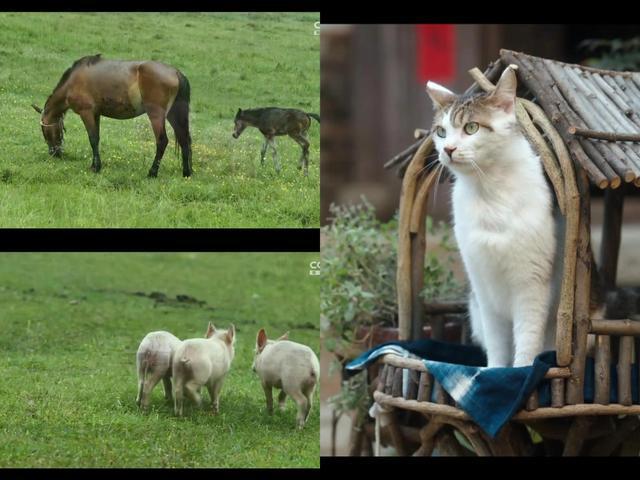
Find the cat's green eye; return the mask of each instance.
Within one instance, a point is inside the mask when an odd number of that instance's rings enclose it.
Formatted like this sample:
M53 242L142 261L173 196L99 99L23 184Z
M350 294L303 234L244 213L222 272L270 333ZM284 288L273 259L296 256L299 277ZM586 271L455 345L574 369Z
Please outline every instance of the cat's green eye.
M446 137L446 131L443 127L439 126L436 129L436 133L439 137L444 138Z
M475 133L479 130L479 124L476 122L469 122L465 124L464 129L465 133L469 135L473 135Z

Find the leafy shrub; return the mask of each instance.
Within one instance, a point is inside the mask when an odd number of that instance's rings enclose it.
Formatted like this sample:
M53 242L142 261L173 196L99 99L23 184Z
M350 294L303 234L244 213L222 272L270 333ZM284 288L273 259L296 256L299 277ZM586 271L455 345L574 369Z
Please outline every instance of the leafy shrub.
M322 329L325 334L325 346L330 351L334 351L353 341L358 326L370 326L397 327L397 296L396 285L398 216L385 223L376 218L374 207L363 197L362 203L346 206L331 205L330 210L333 219L330 225L323 227L324 243L322 250L322 274L321 301ZM450 268L455 259L454 254L456 249L451 240L450 227L443 221L434 226L432 220L427 217L427 232L441 237L440 249L444 250L446 257L443 262L436 252L429 251L425 259L425 286L420 295L427 300L444 300L460 295L461 289Z

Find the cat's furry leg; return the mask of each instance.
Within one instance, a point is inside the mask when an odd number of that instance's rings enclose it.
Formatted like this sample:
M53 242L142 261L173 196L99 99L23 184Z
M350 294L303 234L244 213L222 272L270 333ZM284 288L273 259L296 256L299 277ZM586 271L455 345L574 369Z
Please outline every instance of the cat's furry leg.
M487 306L479 302L478 305L482 322L482 327L484 342L484 347L487 357L487 366L491 368L496 367L506 367L511 366L512 360L512 352L511 329L509 319Z
M469 294L468 307L471 330L471 338L474 343L482 347L486 352L486 345L485 341L481 313L474 293L472 290Z
M513 333L515 348L514 367L518 367L531 365L535 357L544 350L548 323L550 298L551 293L545 284L540 284L537 289L532 284L527 291L517 295L514 304L514 312Z

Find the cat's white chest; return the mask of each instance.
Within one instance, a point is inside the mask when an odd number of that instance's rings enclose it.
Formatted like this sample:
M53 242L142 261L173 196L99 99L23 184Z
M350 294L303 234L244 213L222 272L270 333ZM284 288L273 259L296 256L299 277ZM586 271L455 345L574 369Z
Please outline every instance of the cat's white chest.
M514 202L488 201L482 197L471 194L465 191L463 186L457 184L454 188L453 203L454 219L456 239L463 253L466 251L470 254L496 255L504 253L510 248L519 228L519 221L516 217L518 210Z

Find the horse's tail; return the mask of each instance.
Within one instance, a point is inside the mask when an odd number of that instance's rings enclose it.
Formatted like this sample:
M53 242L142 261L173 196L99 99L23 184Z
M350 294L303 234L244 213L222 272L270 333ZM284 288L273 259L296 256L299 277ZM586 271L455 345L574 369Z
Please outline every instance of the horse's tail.
M188 139L189 149L191 144L191 137L189 133L189 108L191 89L190 84L186 76L177 69L177 74L179 82L177 94L169 113L174 117L180 128L180 130L184 131ZM179 149L178 136L176 133L176 139L175 144L176 154L179 154Z
M314 118L319 124L320 122L320 116L318 114L306 112L309 117Z

